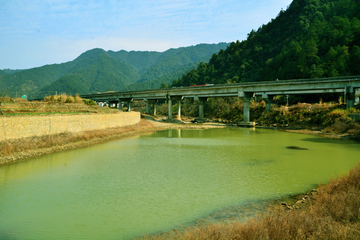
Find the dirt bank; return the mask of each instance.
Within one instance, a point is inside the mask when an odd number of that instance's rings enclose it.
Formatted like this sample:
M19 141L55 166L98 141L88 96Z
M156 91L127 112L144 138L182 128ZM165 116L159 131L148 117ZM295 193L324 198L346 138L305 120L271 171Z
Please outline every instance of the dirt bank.
M47 137L27 139L20 139L15 141L11 141L9 144L14 148L18 147L19 150L15 150L10 153L0 156L0 165L29 159L53 153L60 152L72 149L90 146L106 142L125 138L142 134L150 133L156 131L168 129L197 129L220 128L227 126L223 124L208 123L206 124L185 124L180 121L168 122L156 121L149 119L141 119L140 123L135 125L117 128L111 128L100 131L92 131L81 133L86 136L79 136L66 139L59 144L55 140L54 146L42 147L31 147L31 144L28 150L24 150L24 147L19 147L22 146L29 145L29 142L47 142L51 139ZM60 138L61 136L53 136ZM79 141L78 139L84 139Z

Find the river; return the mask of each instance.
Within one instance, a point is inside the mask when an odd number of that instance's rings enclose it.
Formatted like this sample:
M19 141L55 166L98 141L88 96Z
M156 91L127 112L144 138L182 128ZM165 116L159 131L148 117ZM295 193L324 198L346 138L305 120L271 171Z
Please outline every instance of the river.
M315 136L262 129L227 128L223 129L189 130L167 130L84 148L49 155L26 161L0 166L0 239L126 239L168 230L189 224L216 211L250 202L275 198L282 196L301 193L309 190L320 183L326 183L331 177L347 173L360 159L360 148L357 142L327 139Z

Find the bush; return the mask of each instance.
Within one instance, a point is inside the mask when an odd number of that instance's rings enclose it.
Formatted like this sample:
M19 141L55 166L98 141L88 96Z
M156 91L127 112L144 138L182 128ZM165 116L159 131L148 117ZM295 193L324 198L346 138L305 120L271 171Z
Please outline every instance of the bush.
M75 102L78 103L83 103L83 101L81 97L77 94L75 97Z
M1 98L0 96L0 102L13 103L14 103L14 99L11 98L6 96L2 96Z
M68 96L66 99L65 103L74 103L75 101L75 100L72 96Z
M85 103L87 105L96 105L97 104L96 101L95 101L88 99L82 99L83 103Z

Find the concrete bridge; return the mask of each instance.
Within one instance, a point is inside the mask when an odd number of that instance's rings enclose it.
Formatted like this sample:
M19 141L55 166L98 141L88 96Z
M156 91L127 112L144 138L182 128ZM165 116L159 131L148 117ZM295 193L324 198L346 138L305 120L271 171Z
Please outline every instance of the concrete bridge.
M172 107L173 101L178 101L178 110L177 114L180 119L181 115L181 100L185 98L193 98L199 105L199 117L201 120L204 116L204 104L208 98L215 97L240 97L244 102L243 117L243 126L253 126L256 124L250 121L250 99L256 96L261 96L266 103L266 109L270 109L272 97L278 95L311 94L338 93L344 93L347 106L347 108L354 107L355 101L355 97L360 95L355 89L360 89L360 76L352 76L350 77L324 78L312 79L282 80L259 82L252 82L232 84L211 85L205 86L182 87L172 88L137 91L119 92L110 92L81 95L81 97L94 100L98 102L102 101L115 104L119 103L119 110L122 106L121 102L126 102L128 106L128 111L130 111L130 103L134 100L144 100L146 103L146 112L149 113L149 104L153 104L153 114L156 115L156 104L158 100L164 99L168 101L168 118L172 120Z

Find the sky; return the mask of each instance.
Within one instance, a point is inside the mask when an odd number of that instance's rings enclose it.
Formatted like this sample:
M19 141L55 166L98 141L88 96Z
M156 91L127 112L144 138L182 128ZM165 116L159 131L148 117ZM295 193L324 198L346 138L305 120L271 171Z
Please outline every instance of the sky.
M249 32L253 29L257 30L261 25L268 23L271 19L276 17L281 10L285 10L293 0L0 0L0 69L25 69L42 66L48 64L61 63L73 60L85 51L95 48L117 51L123 50L130 51L155 51L162 52L172 48L186 47L203 43L210 43L229 42L245 40Z

